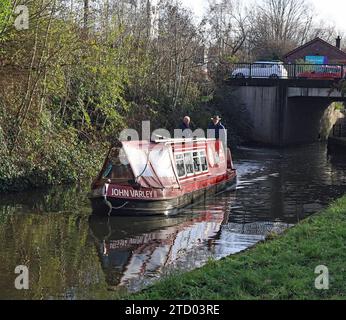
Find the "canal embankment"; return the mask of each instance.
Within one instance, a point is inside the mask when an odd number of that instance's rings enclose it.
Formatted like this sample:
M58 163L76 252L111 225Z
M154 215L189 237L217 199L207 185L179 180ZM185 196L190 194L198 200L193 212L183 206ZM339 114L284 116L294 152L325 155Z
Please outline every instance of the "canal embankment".
M331 134L328 139L328 149L333 152L340 152L345 153L346 151L346 124L345 111L343 111L333 127Z
M328 146L329 150L337 152L342 152L346 153L346 137L329 137L328 142Z
M294 227L289 229L281 236L273 234L268 236L266 242L261 242L253 248L217 261L210 261L202 268L183 274L172 275L137 294L128 296L129 299L346 299L346 195L331 204L328 208L306 219ZM327 282L328 289L317 289L315 283L320 274L314 273L321 265L328 268Z

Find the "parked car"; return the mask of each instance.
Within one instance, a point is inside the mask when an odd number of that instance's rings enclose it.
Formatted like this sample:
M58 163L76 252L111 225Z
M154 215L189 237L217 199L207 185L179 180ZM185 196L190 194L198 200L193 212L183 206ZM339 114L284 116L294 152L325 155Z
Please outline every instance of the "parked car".
M246 78L250 77L255 78L264 78L279 79L279 78L283 79L288 78L288 73L284 66L282 62L272 61L258 61L252 64L244 64L244 67L236 68L232 73L232 78Z
M342 66L321 65L316 67L312 70L298 73L298 77L300 78L311 79L324 79L331 80L336 79L345 78L346 72L346 66L343 71L341 67Z

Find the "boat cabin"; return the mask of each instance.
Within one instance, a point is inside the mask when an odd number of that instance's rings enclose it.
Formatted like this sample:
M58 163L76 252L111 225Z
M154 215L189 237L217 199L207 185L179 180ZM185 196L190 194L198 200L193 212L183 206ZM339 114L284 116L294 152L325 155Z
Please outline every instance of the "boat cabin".
M111 148L101 171L94 184L98 186L105 183L134 186L146 188L156 188L160 189L169 188L179 188L186 182L207 176L212 176L225 174L227 169L233 169L232 161L230 151L228 150L226 155L221 141L213 139L171 139L167 140L158 140L154 142L144 141L128 141L122 142L122 148Z

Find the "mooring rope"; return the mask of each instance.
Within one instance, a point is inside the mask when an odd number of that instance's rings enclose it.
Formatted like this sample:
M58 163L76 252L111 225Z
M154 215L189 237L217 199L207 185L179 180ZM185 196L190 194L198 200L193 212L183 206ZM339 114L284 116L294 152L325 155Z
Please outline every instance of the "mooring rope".
M112 216L111 215L112 210L119 210L123 208L129 203L128 201L121 205L122 206L117 207L113 207L109 201L107 201L107 203L109 207L108 216Z

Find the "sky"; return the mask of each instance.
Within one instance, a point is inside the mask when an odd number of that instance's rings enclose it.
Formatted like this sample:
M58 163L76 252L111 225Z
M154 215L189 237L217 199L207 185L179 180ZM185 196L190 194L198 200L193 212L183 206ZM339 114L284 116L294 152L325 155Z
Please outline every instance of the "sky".
M336 28L346 33L346 0L306 0L309 2L315 7L315 10L318 15L318 17L329 23L335 24ZM185 6L193 10L197 16L202 16L206 9L208 1L206 0L182 0ZM252 3L256 0L242 0L242 2L247 3Z

